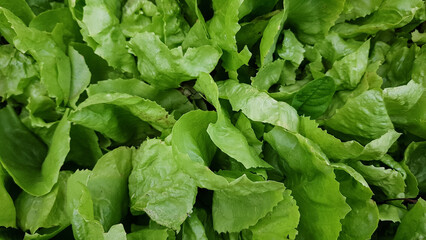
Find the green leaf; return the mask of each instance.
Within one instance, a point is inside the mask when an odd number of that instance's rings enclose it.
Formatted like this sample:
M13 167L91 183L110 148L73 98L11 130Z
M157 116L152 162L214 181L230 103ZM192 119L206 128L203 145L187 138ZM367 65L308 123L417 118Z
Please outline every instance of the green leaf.
M211 38L224 51L222 57L224 69L230 73L231 77L236 77L236 70L240 68L242 65L247 64L251 57L251 53L246 46L244 49L239 52L237 47L236 36L237 32L242 28L238 23L239 19L239 9L243 2L243 0L214 0L212 2L214 14L211 20L207 22L207 28Z
M217 148L213 143L207 132L208 125L216 121L217 117L214 112L211 112L196 110L183 115L176 123L173 128L172 135L172 141L173 149L179 151L188 155L192 161L208 166L212 160Z
M410 110L418 101L421 97L424 91L422 85L418 84L412 80L407 83L409 84L391 88L385 88L383 92L383 96L386 106L388 112L391 117L395 116L398 120L398 115L402 114Z
M347 37L353 37L357 36L361 34L374 34L381 31L398 28L403 26L412 21L417 11L421 9L421 5L423 4L421 0L383 0L383 1L378 10L374 12L370 15L354 23L348 23L346 22L338 24L332 29L337 32L342 36Z
M29 230L32 236L38 235L42 236L48 234L51 238L68 226L70 222L66 207L66 191L67 181L71 173L69 172L61 172L59 175L58 181L49 193L42 196L33 196L23 191L16 200L18 226L25 231Z
M148 135L156 133L152 131L147 123L159 131L170 130L175 122L174 118L168 114L166 110L153 101L126 94L118 93L100 93L89 97L82 103L78 107L70 116L70 121L84 126L88 128L93 129L102 133L118 142L126 142L135 137L143 139ZM128 129L131 126L136 126L136 132L143 135L135 136L135 130ZM99 113L103 114L105 118L99 118ZM131 125L124 125L120 123L126 123Z
M238 232L251 226L254 226L261 218L265 217L267 213L271 212L278 203L283 200L284 185L280 183L271 181L265 181L253 182L248 179L246 175L244 175L239 178L232 181L226 189L214 191L212 209L214 229L220 233L225 232Z
M342 224L340 222L350 210L350 209L339 189L339 184L335 179L335 175L332 168L329 164L328 160L316 144L301 135L292 133L276 126L269 132L264 135L265 139L281 157L281 165L284 170L286 177L285 183L288 188L292 190L292 194L299 207L300 215L300 222L298 228L298 238L305 239L337 239L342 228ZM325 222L329 224L324 225Z
M408 211L403 207L397 206L390 204L383 204L378 206L379 212L379 217L381 221L391 221L395 223L397 222L401 222L401 220L406 213Z
M426 207L426 203L421 197L411 210L403 217L400 225L395 236L395 240L402 240L402 239L406 240L423 239L426 234L426 225L424 224L426 220L426 213L425 215Z
M134 59L127 49L125 37L122 32L119 25L119 12L121 8L121 2L107 2L99 0L68 0L69 7L73 17L81 28L81 33L84 39L90 47L94 50L96 54L100 56L106 60L110 66L120 69L126 72L136 74L136 65Z
M71 45L68 49L68 54L70 59L71 67L71 79L69 99L71 106L75 107L81 93L83 93L87 86L90 84L91 74L83 56L78 53Z
M389 198L393 198L404 197L405 187L404 179L401 173L392 169L387 169L383 167L376 167L372 165L365 165L360 162L356 162L349 165L362 175L369 184L379 187Z
M198 215L203 215L207 214L205 212L198 209L194 209L194 212L187 219L183 224L182 227L182 239L185 240L208 240L208 238L203 223L200 219Z
M285 61L281 60L276 60L274 61L266 64L261 67L257 73L256 76L251 78L252 82L251 85L261 91L268 91L271 86L279 82L280 81L280 77L282 73Z
M5 184L8 177L7 173L6 173L1 164L0 165L0 200L2 203L1 207L0 205L0 210L2 214L0 216L0 226L5 227L11 227L15 228L16 226L16 211L15 206L13 200L7 191Z
M24 23L28 25L35 16L35 15L25 0L18 0L14 1L4 0L0 0L0 6L9 10L21 19Z
M127 236L127 240L166 240L168 239L168 235L166 227L165 229L144 229L134 232L128 234Z
M96 163L98 159L103 155L99 146L99 139L94 131L80 125L71 125L70 138L71 138L70 145L70 151L67 156L66 161L73 161L81 166L88 167L93 167Z
M221 106L218 98L219 92L216 84L209 74L202 74L195 85L195 89L196 89L204 93L208 101L214 105L217 111L218 117L216 123L209 124L207 131L211 139L218 148L228 155L244 165L247 168L258 168L260 167L267 168L271 167L259 157L255 149L251 146L249 144L247 139L241 131L233 125Z
M269 21L264 31L260 44L260 57L261 67L273 61L273 55L275 51L278 38L283 28L285 20L287 19L288 11L286 5L284 5L284 9L280 12L272 17Z
M371 237L378 225L379 219L379 211L375 202L370 198L374 195L367 183L361 175L352 168L344 164L337 163L332 165L335 169L336 178L340 185L340 191L346 198L346 202L351 208L351 210L342 221L342 231L339 236L339 239L362 239L366 240L371 239Z
M222 82L219 86L220 94L229 100L234 111L242 110L242 111L250 120L271 124L285 128L291 131L297 131L298 125L298 116L296 110L286 103L277 101L272 98L266 93L258 91L256 88L246 84L241 84L232 80Z
M38 77L38 71L33 60L32 59L16 50L12 45L0 45L0 76L2 80L0 83L0 96L6 99L14 95L18 95L23 93L25 88L29 84L31 80Z
M426 146L426 142L413 142L405 149L403 164L407 165L409 169L415 177L418 183L418 185L420 192L426 192L426 169L424 163L426 159L425 160Z
M5 169L19 186L27 192L35 196L40 196L49 192L57 181L60 169L63 164L70 149L70 139L69 135L70 129L70 122L67 121L66 114L57 126L52 137L50 146L48 147L29 131L21 122L14 111L10 106L0 110L0 122L3 127L0 130L0 137L2 144L0 144L0 161Z
M291 191L286 189L283 193L283 200L279 202L277 206L263 218L258 221L257 224L249 228L253 235L253 240L260 239L284 239L294 239L298 232L296 228L299 222L300 214L296 202L291 195Z
M333 67L325 74L334 78L336 82L337 89L354 89L359 83L367 68L369 51L370 47L370 41L368 40L359 47L356 51L345 56L341 59L333 63Z
M179 170L179 166L173 158L172 147L159 140L151 139L144 142L139 149L133 159L133 169L129 178L129 191L131 204L130 208L132 212L138 212L143 211L155 221L160 224L178 231L180 226L191 212L194 203L197 190L195 183L189 176Z
M60 104L63 100L66 104L69 100L71 79L71 70L70 59L65 53L63 47L54 40L52 34L27 27L21 20L6 9L0 7L0 31L9 43L13 43L16 48L22 52L29 52L40 65L40 70L41 80L49 92L49 96L57 98L57 104Z
M75 239L126 239L124 229L121 224L117 224L124 216L128 208L128 191L127 189L128 179L131 169L131 165L133 150L125 147L120 147L103 156L97 163L92 171L87 170L83 171L77 171L69 178L67 188L68 203L67 204L73 227L73 231ZM109 228L109 233L103 233L108 230Z
M313 118L316 118L322 115L327 109L331 101L335 91L335 86L334 79L330 77L326 76L325 77L319 78L312 81L303 86L295 95L292 102L292 106L297 110L299 114L310 116Z
M152 33L145 32L137 34L130 42L130 46L138 58L138 68L143 79L155 86L162 88L173 88L178 87L180 83L186 81L197 78L201 72L211 72L215 67L222 53L216 48L210 45L206 45L195 48L188 48L184 54L181 48L169 49L158 37Z
M343 107L337 110L333 116L325 121L326 126L346 134L363 137L369 139L373 139L378 138L394 127L387 112L381 91L375 90L369 90L353 98L350 98Z
M348 0L346 1L345 2L344 9L341 16L340 15L340 19L347 20L353 20L361 17L365 17L370 14L378 10L384 0L362 0L360 1Z
M278 54L281 58L285 60L290 61L296 66L300 65L304 58L304 54L305 50L302 45L298 40L291 30L284 30L284 38L282 43L282 47L278 49Z
M366 160L376 160L381 158L385 155L401 134L398 133L392 129L387 132L379 138L375 139L363 146L358 142L353 140L344 142L318 127L318 123L305 117L301 117L299 133L318 144L322 150L330 159L343 160L355 159Z
M306 1L290 0L286 0L289 12L288 19L288 25L295 28L295 32L299 39L304 42L313 44L318 39L324 36L334 24L343 10L345 1L333 0L310 0Z

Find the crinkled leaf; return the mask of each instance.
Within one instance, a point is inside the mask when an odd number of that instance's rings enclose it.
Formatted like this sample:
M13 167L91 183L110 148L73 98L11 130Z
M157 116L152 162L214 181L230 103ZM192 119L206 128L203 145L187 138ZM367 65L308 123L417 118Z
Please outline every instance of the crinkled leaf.
M129 191L131 203L130 208L132 212L143 211L155 221L160 224L178 231L180 225L185 221L187 215L191 213L197 191L194 181L187 175L180 171L179 165L175 161L173 156L172 147L159 140L151 139L144 142L139 149L133 159L133 169L129 179Z
M405 25L411 21L414 17L417 10L421 9L421 5L423 4L421 0L383 0L382 4L380 5L379 9L370 15L354 23L348 23L346 22L338 24L332 29L337 32L341 35L345 37L354 37L361 34L374 34L380 31L398 28Z
M96 53L107 61L109 65L115 68L121 69L126 72L132 73L136 73L136 65L134 59L127 49L125 37L122 32L119 25L119 15L118 13L121 9L121 1L84 0L68 0L70 11L80 27L83 38L87 43Z
M326 120L325 125L340 132L352 135L372 139L378 138L389 130L393 129L393 125L387 112L381 91L376 90L369 90L353 98L350 98L342 108L338 109L334 115L329 119Z
M180 83L186 81L197 78L201 72L211 72L215 67L221 55L220 51L216 48L210 45L206 45L195 48L188 48L184 54L181 48L169 49L158 37L152 33L145 32L137 35L130 40L130 46L138 58L138 68L143 79L155 86L163 88L173 88L178 87Z

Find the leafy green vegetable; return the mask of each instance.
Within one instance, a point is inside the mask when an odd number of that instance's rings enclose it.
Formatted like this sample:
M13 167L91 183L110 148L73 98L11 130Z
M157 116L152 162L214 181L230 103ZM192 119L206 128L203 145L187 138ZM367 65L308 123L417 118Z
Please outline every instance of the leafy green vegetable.
M198 240L317 239L325 240L364 239L422 239L426 237L424 213L426 134L426 6L424 0L168 0L0 0L0 239Z
M194 182L185 174L179 171L179 166L175 161L172 154L172 147L159 140L152 139L143 143L133 159L132 163L133 169L129 179L129 193L131 197L131 203L130 207L133 212L139 212L143 211L155 221L160 224L173 229L178 230L180 226L191 212L197 190Z
M420 198L413 208L402 218L401 224L398 228L397 232L394 239L419 239L423 238L426 234L426 228L424 223L425 217L425 201Z
M36 196L40 196L49 192L58 179L60 169L70 148L70 140L69 136L70 128L70 124L67 120L66 116L59 122L53 135L51 145L48 147L29 131L21 122L12 108L8 107L0 110L0 120L2 127L0 131L1 140L0 161L6 170L20 187L29 193Z
M295 95L292 102L292 106L297 110L299 114L309 116L316 118L322 115L327 109L332 99L333 95L335 91L335 84L333 79L329 77L325 76L325 77L313 80L302 87Z
M335 179L335 175L331 166L329 166L328 160L324 154L320 151L317 145L301 135L292 133L281 128L276 127L269 132L265 134L265 139L278 153L281 158L281 164L287 177L285 182L287 187L291 189L300 211L299 237L314 239L322 239L337 238L343 226L340 222L351 209L345 202L344 196L339 192L339 184ZM328 191L321 191L324 187ZM321 224L327 221L327 225ZM317 219L317 221L312 221L312 219Z

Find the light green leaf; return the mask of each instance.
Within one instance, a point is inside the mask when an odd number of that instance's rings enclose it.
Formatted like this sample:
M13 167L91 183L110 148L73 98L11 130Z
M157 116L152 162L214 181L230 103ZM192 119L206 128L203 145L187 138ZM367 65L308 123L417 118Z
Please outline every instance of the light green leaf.
M206 45L195 48L190 48L186 50L185 55L180 47L172 49L169 49L157 36L152 33L145 32L137 34L130 42L130 46L138 58L138 68L143 79L155 86L162 88L173 88L178 87L180 83L186 81L197 78L201 72L211 72L215 67L221 55L221 51L211 45Z
M268 24L265 29L260 43L260 57L261 67L273 61L273 55L275 51L278 38L280 34L283 29L284 23L287 18L288 12L287 6L285 4L284 8L281 12L275 15L269 20ZM284 0L284 4L287 2Z
M391 221L395 223L397 222L401 222L401 220L406 213L408 211L404 208L389 204L383 204L378 206L379 212L379 217L381 221Z
M4 37L18 49L22 52L29 52L40 65L41 80L45 85L49 93L49 96L57 98L57 104L60 104L63 100L66 104L69 99L71 79L71 69L70 60L62 48L62 46L55 41L52 34L27 27L21 20L6 9L0 7L0 31Z
M253 235L253 240L268 239L295 239L298 232L295 228L298 226L300 215L296 202L291 195L291 191L286 189L283 193L283 200L279 202L277 206L263 218L258 221L257 224L249 228Z
M139 149L133 159L133 169L129 179L130 208L132 212L143 211L155 221L160 224L176 230L178 230L187 217L192 211L193 204L195 203L195 197L197 190L195 183L189 176L180 171L178 163L174 160L172 147L159 140L151 139L144 142Z
M135 74L136 72L136 65L134 59L127 49L125 37L122 32L119 25L119 12L121 9L121 1L86 0L68 0L68 5L73 16L80 27L83 38L87 43L95 52L98 55L106 60L110 66L123 70L123 71Z
M364 17L378 10L384 0L349 0L345 1L344 9L341 16L340 15L340 19L345 20L353 20L362 17Z
M291 131L297 131L298 125L298 116L296 110L286 103L284 102L279 102L270 97L267 93L258 91L256 88L246 84L241 84L236 81L230 80L223 82L219 85L220 94L229 100L235 112L241 110L249 119L282 127Z
M408 111L415 105L422 95L424 91L422 85L418 84L412 80L408 83L409 84L391 88L384 88L383 95L387 110L390 116L398 115Z
M78 100L81 93L83 93L87 86L90 84L91 74L83 56L78 53L71 45L68 49L68 54L70 59L71 67L71 81L70 88L69 101L71 106L76 107L76 103Z
M67 181L71 173L69 172L61 172L59 175L58 181L54 186L50 192L42 196L33 196L23 191L18 197L15 202L17 210L17 219L19 227L25 231L29 230L31 234L28 238L38 235L42 236L45 235L52 237L68 226L70 222L66 207L66 187Z
M238 232L251 226L254 226L259 220L267 215L279 202L283 200L284 185L281 183L270 181L251 182L245 174L239 178L232 181L226 189L214 191L212 209L214 229L220 233L225 232Z
M258 168L260 167L267 168L271 167L259 157L255 149L249 145L248 141L242 132L232 124L230 120L222 108L219 102L218 95L219 95L217 86L209 74L202 74L195 85L195 89L196 89L204 93L208 101L210 101L216 108L218 116L218 120L213 124L209 124L207 131L213 143L225 153L236 160L241 163L247 168Z
M345 1L333 0L310 0L306 1L292 0L286 0L289 11L288 20L288 25L295 28L295 32L299 39L304 42L313 44L318 39L324 36L335 23L343 9Z
M375 202L370 198L374 195L367 183L361 175L352 168L344 164L339 163L331 164L335 169L336 178L340 185L340 191L346 198L346 202L351 208L351 210L342 221L342 231L339 236L339 239L353 239L366 240L371 239L371 237L378 225L379 219L379 211Z
M192 161L208 166L210 163L217 149L210 138L207 132L208 125L216 121L217 117L214 112L211 112L196 110L183 115L175 124L172 131L172 140L173 150L181 152L188 155Z
M337 89L353 89L357 86L365 72L367 68L370 45L370 41L368 40L357 49L356 51L345 56L341 59L333 63L333 67L325 74L334 78L336 82Z
M22 94L24 92L24 88L29 84L32 79L37 78L38 72L36 65L32 59L16 50L12 45L0 45L0 76L2 80L0 83L0 96L6 99L10 97L10 96Z
M18 0L14 1L4 0L0 0L0 6L9 10L21 19L24 23L28 25L35 16L35 15L25 0Z
M405 187L404 178L401 173L392 169L387 169L383 167L376 167L372 165L365 165L360 162L354 162L349 165L362 175L369 184L379 187L389 198L393 198L404 197Z
M284 38L282 43L282 47L278 49L278 54L281 58L285 60L290 61L296 66L300 65L304 58L304 54L305 50L302 45L298 40L291 30L284 30Z
M257 73L256 76L251 78L252 82L251 85L261 91L268 91L271 86L279 82L280 81L280 77L282 74L283 69L285 61L279 59L272 62L266 64L261 67Z
M366 160L377 160L383 157L401 134L397 133L394 129L388 131L377 139L375 139L363 146L359 143L353 140L344 142L318 127L318 123L305 117L301 117L299 133L318 144L322 150L330 159L343 160L355 159Z
M339 184L335 179L335 175L332 168L329 164L327 157L321 151L317 145L308 139L298 134L295 134L278 127L276 127L264 135L265 139L281 157L281 164L286 176L285 185L292 190L292 194L299 207L300 215L300 222L297 229L299 233L297 238L306 239L337 239L342 228L341 221L350 210L350 208L345 201L344 196L340 193Z
M130 174L133 149L120 147L103 156L97 163L92 171L87 170L83 171L77 171L69 178L67 188L68 203L67 205L73 227L73 231L75 239L113 239L122 240L127 239L124 230L121 224L113 225L119 222L125 214L128 208L127 204L128 202L127 180ZM104 232L109 229L108 233Z
M246 46L244 49L239 52L237 47L236 36L241 27L238 22L239 20L239 9L243 2L243 0L214 0L212 2L214 14L211 20L207 22L207 28L210 36L224 52L222 57L224 69L230 73L230 77L236 77L236 70L240 68L242 65L247 64L251 57L251 53Z
M338 24L332 29L346 38L357 36L361 34L374 34L379 31L383 31L389 29L393 29L401 27L412 21L415 15L417 10L421 9L422 1L420 0L383 0L383 1L378 10L373 13L367 17L353 23L348 23L346 22Z
M353 98L350 98L342 108L336 110L336 113L330 118L325 121L325 125L333 129L346 134L363 137L369 139L373 139L378 138L394 127L387 112L381 91L376 90L369 90Z

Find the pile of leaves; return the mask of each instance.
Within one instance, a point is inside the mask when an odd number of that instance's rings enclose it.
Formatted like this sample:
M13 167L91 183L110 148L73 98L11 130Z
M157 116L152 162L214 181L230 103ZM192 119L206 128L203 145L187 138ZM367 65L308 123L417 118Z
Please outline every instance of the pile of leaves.
M307 239L312 240L425 239L426 233L426 177L426 8L423 0L115 0L0 0L0 239L105 239L118 240L215 239L234 240Z

